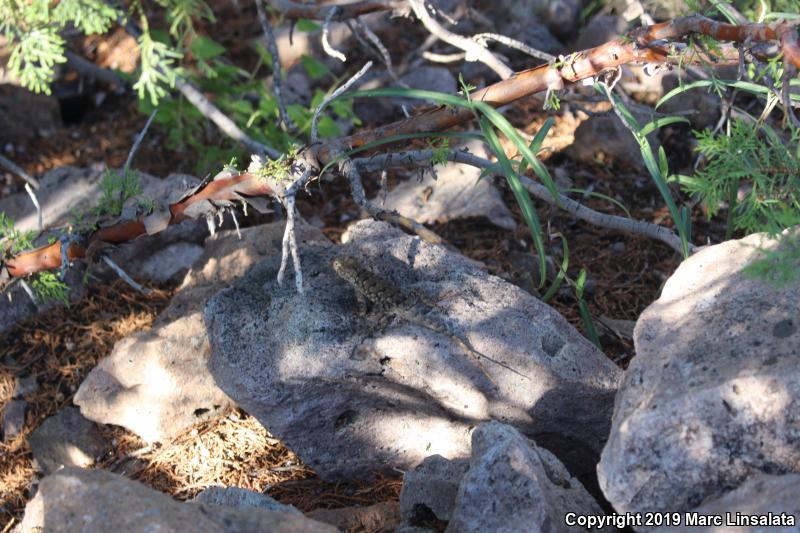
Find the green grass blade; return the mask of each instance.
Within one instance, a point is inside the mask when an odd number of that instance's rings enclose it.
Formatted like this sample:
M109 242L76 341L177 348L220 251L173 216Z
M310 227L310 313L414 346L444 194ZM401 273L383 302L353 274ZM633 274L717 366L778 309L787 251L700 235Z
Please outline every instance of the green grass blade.
M654 107L657 109L664 103L674 97L695 88L702 87L707 87L712 85L712 80L700 80L687 84L682 84L668 92L662 97L661 97Z
M670 116L659 118L646 124L641 128L640 133L645 136L662 127L670 124L679 123L685 123L689 125L690 121L684 117Z
M569 249L567 241L561 233L557 233L556 236L560 238L562 245L563 254L562 255L562 263L560 268L556 275L555 279L546 293L541 299L545 303L549 301L556 293L561 286L564 279L565 279L569 264Z
M528 191L522 185L502 147L495 131L486 118L482 117L480 121L480 125L490 149L494 152L516 199L521 209L524 218L528 226L539 258L540 279L539 288L544 285L546 278L546 259L542 228Z
M540 150L544 140L547 134L554 123L553 117L548 117L545 122L536 134L531 142L529 149L536 155ZM522 174L526 171L528 166L527 159L523 158L520 164L518 172Z

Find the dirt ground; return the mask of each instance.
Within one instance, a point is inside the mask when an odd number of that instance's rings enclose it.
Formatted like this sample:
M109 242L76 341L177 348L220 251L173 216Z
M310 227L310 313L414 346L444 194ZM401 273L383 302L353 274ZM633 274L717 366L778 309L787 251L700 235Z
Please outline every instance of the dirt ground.
M0 409L11 397L15 377L35 377L39 388L26 399L29 406L24 432L13 441L0 444L0 533L9 530L22 515L35 478L27 436L46 418L70 403L79 384L100 358L108 354L116 341L137 330L146 329L169 302L175 287L161 287L145 296L118 282L111 284L90 283L85 298L67 308L59 308L21 324L0 338L0 362L14 361L0 373ZM180 499L187 499L211 485L238 486L264 492L303 511L398 500L402 477L380 477L371 483L328 484L321 481L294 454L245 413L235 409L222 418L197 425L167 445L149 448L134 435L116 426L102 429L114 447L98 466L129 476ZM560 232L569 241L571 277L584 267L591 281L586 297L592 316L634 321L645 308L658 297L662 284L680 263L677 253L660 243L591 226L554 209L539 204L538 213L550 233ZM146 122L131 94L109 96L98 108L90 107L77 122L64 126L52 136L31 141L15 154L14 160L34 176L64 165L86 166L99 161L116 168L123 165L133 138ZM510 189L498 184L519 225L513 233L479 220L462 220L431 228L467 255L485 263L491 273L518 281L531 277L531 240ZM579 164L556 150L544 159L549 168L560 167L572 178L576 189L593 185L594 191L615 198L629 208L633 218L671 225L665 209L657 191L642 172L607 161L593 165ZM308 217L322 213L325 233L335 241L344 229L343 221L358 213L343 184L327 184L324 193L300 199L299 210ZM165 132L154 127L137 158L135 168L163 178L170 172L191 172L196 155L190 151L179 153L163 148ZM125 66L132 44L116 32L90 43L99 64ZM222 31L209 27L215 39L239 52L241 61L251 61L249 48L236 46L237 35L256 34L253 18L238 17ZM631 339L600 329L603 351L623 368L634 352ZM518 125L533 133L548 115L541 108L522 100L509 111ZM573 291L561 290L550 303L578 329L584 331ZM719 224L709 224L699 209L694 210L694 243L720 239L725 232ZM570 136L582 115L554 114L553 136ZM690 161L689 147L668 140L684 138L689 131L675 129L668 138L667 152L683 162ZM606 201L590 198L581 201L602 212L616 212ZM20 180L6 182L6 195L22 187ZM561 248L557 238L547 244L560 261ZM367 187L375 190L378 183L368 182ZM233 9L228 1L222 9Z

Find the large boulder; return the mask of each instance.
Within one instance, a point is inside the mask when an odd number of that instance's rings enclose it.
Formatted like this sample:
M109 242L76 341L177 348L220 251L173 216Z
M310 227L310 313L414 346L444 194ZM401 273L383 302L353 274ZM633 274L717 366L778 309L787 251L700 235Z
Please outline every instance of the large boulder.
M769 252L792 244L788 237L779 241L757 234L705 248L682 263L665 285L661 297L641 314L634 332L636 355L627 371L616 400L612 431L598 468L602 491L619 512L656 511L686 511L760 473L800 473L800 292L800 279L783 287L742 272L744 267Z
M242 279L210 299L204 310L213 352L208 364L216 382L229 396L294 451L323 478L329 480L368 476L372 471L390 468L410 469L433 453L452 459L469 455L469 430L479 421L497 419L510 423L575 463L591 461L605 441L619 370L552 308L516 287L484 272L472 261L441 246L427 244L382 222L364 221L353 225L344 238L348 244L339 247L312 241L299 247L306 280L305 291L299 294L290 282L281 286L275 281L281 257L268 257ZM435 302L435 315L485 356L485 376L474 358L449 337L412 323L396 321L387 328L373 327L358 315L354 289L334 273L331 260L342 253L358 257L394 287L419 290Z
M110 355L99 362L82 383L74 399L84 416L97 422L124 426L149 442L168 440L196 422L215 416L234 403L218 386L206 366L210 350L206 328L202 318L202 309L206 300L227 284L242 276L251 267L266 256L280 256L284 223L242 229L240 240L235 231L220 232L207 240L204 254L196 262L169 306L156 320L151 329L135 333L119 341ZM325 239L319 231L306 225L298 225L298 238L316 240Z
M714 533L721 530L721 526L725 526L725 531L732 533L794 533L798 531L800 516L800 475L794 474L779 476L775 475L759 474L749 479L740 487L720 497L711 499L687 513L682 513L681 524L659 528L653 531L660 533L684 531L689 527L695 533Z
M37 494L27 506L23 520L14 531L20 533L45 531L49 533L71 533L77 531L85 533L104 533L110 531L141 533L158 531L167 532L191 531L198 533L238 533L281 532L326 533L339 531L333 527L293 513L273 511L253 507L242 509L203 503L183 503L134 481L100 470L86 470L75 468L65 468L41 481Z

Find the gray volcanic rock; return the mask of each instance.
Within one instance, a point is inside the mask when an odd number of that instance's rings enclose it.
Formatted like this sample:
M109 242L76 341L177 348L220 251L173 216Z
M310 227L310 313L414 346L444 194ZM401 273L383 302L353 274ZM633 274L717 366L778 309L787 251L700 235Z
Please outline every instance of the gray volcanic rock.
M550 452L537 446L512 427L493 421L477 427L472 437L472 455L469 470L461 481L452 517L445 531L454 533L483 532L549 532L586 531L578 525L567 527L565 517L571 513L575 516L602 515L603 511L577 479L573 478L561 462ZM598 531L616 531L609 526Z
M306 279L305 293L299 295L290 282L280 287L275 280L280 257L268 258L237 283L213 297L204 308L213 352L208 364L218 386L287 445L324 479L363 477L380 468L411 468L433 453L452 458L469 455L469 431L477 422L493 419L504 420L530 435L541 435L545 446L573 452L576 460L590 459L602 446L607 434L611 407L620 371L555 311L518 288L483 272L470 259L407 235L384 223L363 220L350 228L342 247L310 242L299 248ZM400 320L381 330L358 316L355 290L333 272L331 260L342 252L358 256L398 288L419 290L436 303L436 313L479 352L513 369L486 360L483 365L498 385L497 389L481 371L472 354L465 353L451 338Z
M45 420L29 437L29 443L36 463L44 473L51 473L63 466L86 467L92 466L109 448L109 444L102 436L94 424L82 416L76 407L67 407Z
M14 531L18 533L31 533L43 531L50 533L105 533L111 531L131 533L176 532L191 531L195 533L259 533L267 531L278 533L331 533L339 530L333 527L296 514L255 508L240 509L209 504L183 503L134 481L100 470L86 470L75 468L65 468L42 480L36 495L27 505L24 518Z
M236 508L241 509L258 508L270 511L277 511L303 515L300 511L293 506L282 504L269 496L265 494L237 487L209 487L193 498L190 502L200 504L210 504Z
M798 531L800 516L800 475L792 474L780 476L761 474L750 478L740 487L718 498L711 499L689 512L694 515L722 517L726 524L729 515L734 520L738 520L736 514L768 518L771 514L779 523L766 525L726 525L725 531L732 533L793 533ZM691 531L698 533L715 533L720 531L720 526L708 526L691 525ZM660 533L686 531L685 527L663 527L652 531Z
M661 297L642 313L634 331L636 352L617 395L612 432L598 468L601 490L618 511L687 511L709 497L718 496L760 473L800 473L800 280L782 288L743 273L742 269L766 250L775 250L780 244L760 233L706 248L683 262L664 287Z
M388 532L397 531L397 527L400 526L400 513L399 504L395 501L387 501L364 507L351 507L328 509L318 509L310 512L306 515L312 519L332 525L343 531L355 531Z
M450 461L439 455L435 455L426 458L423 462L414 469L405 472L400 498L400 507L404 521L408 523L414 523L420 513L431 513L439 520L447 521L451 518L460 482L469 468L469 460L463 459Z

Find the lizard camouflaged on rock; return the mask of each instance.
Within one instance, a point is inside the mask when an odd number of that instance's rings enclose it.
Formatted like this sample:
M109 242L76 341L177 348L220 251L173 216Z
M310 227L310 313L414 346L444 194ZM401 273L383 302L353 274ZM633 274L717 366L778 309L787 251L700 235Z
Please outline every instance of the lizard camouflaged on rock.
M497 387L496 383L483 366L481 359L486 359L522 377L530 378L503 363L490 358L472 348L468 341L456 333L447 325L434 317L435 309L412 292L404 292L366 267L352 256L339 256L334 259L333 268L339 276L353 287L360 303L367 301L372 304L374 312L384 317L396 316L407 321L448 337L462 349L475 357L479 367L488 380Z

